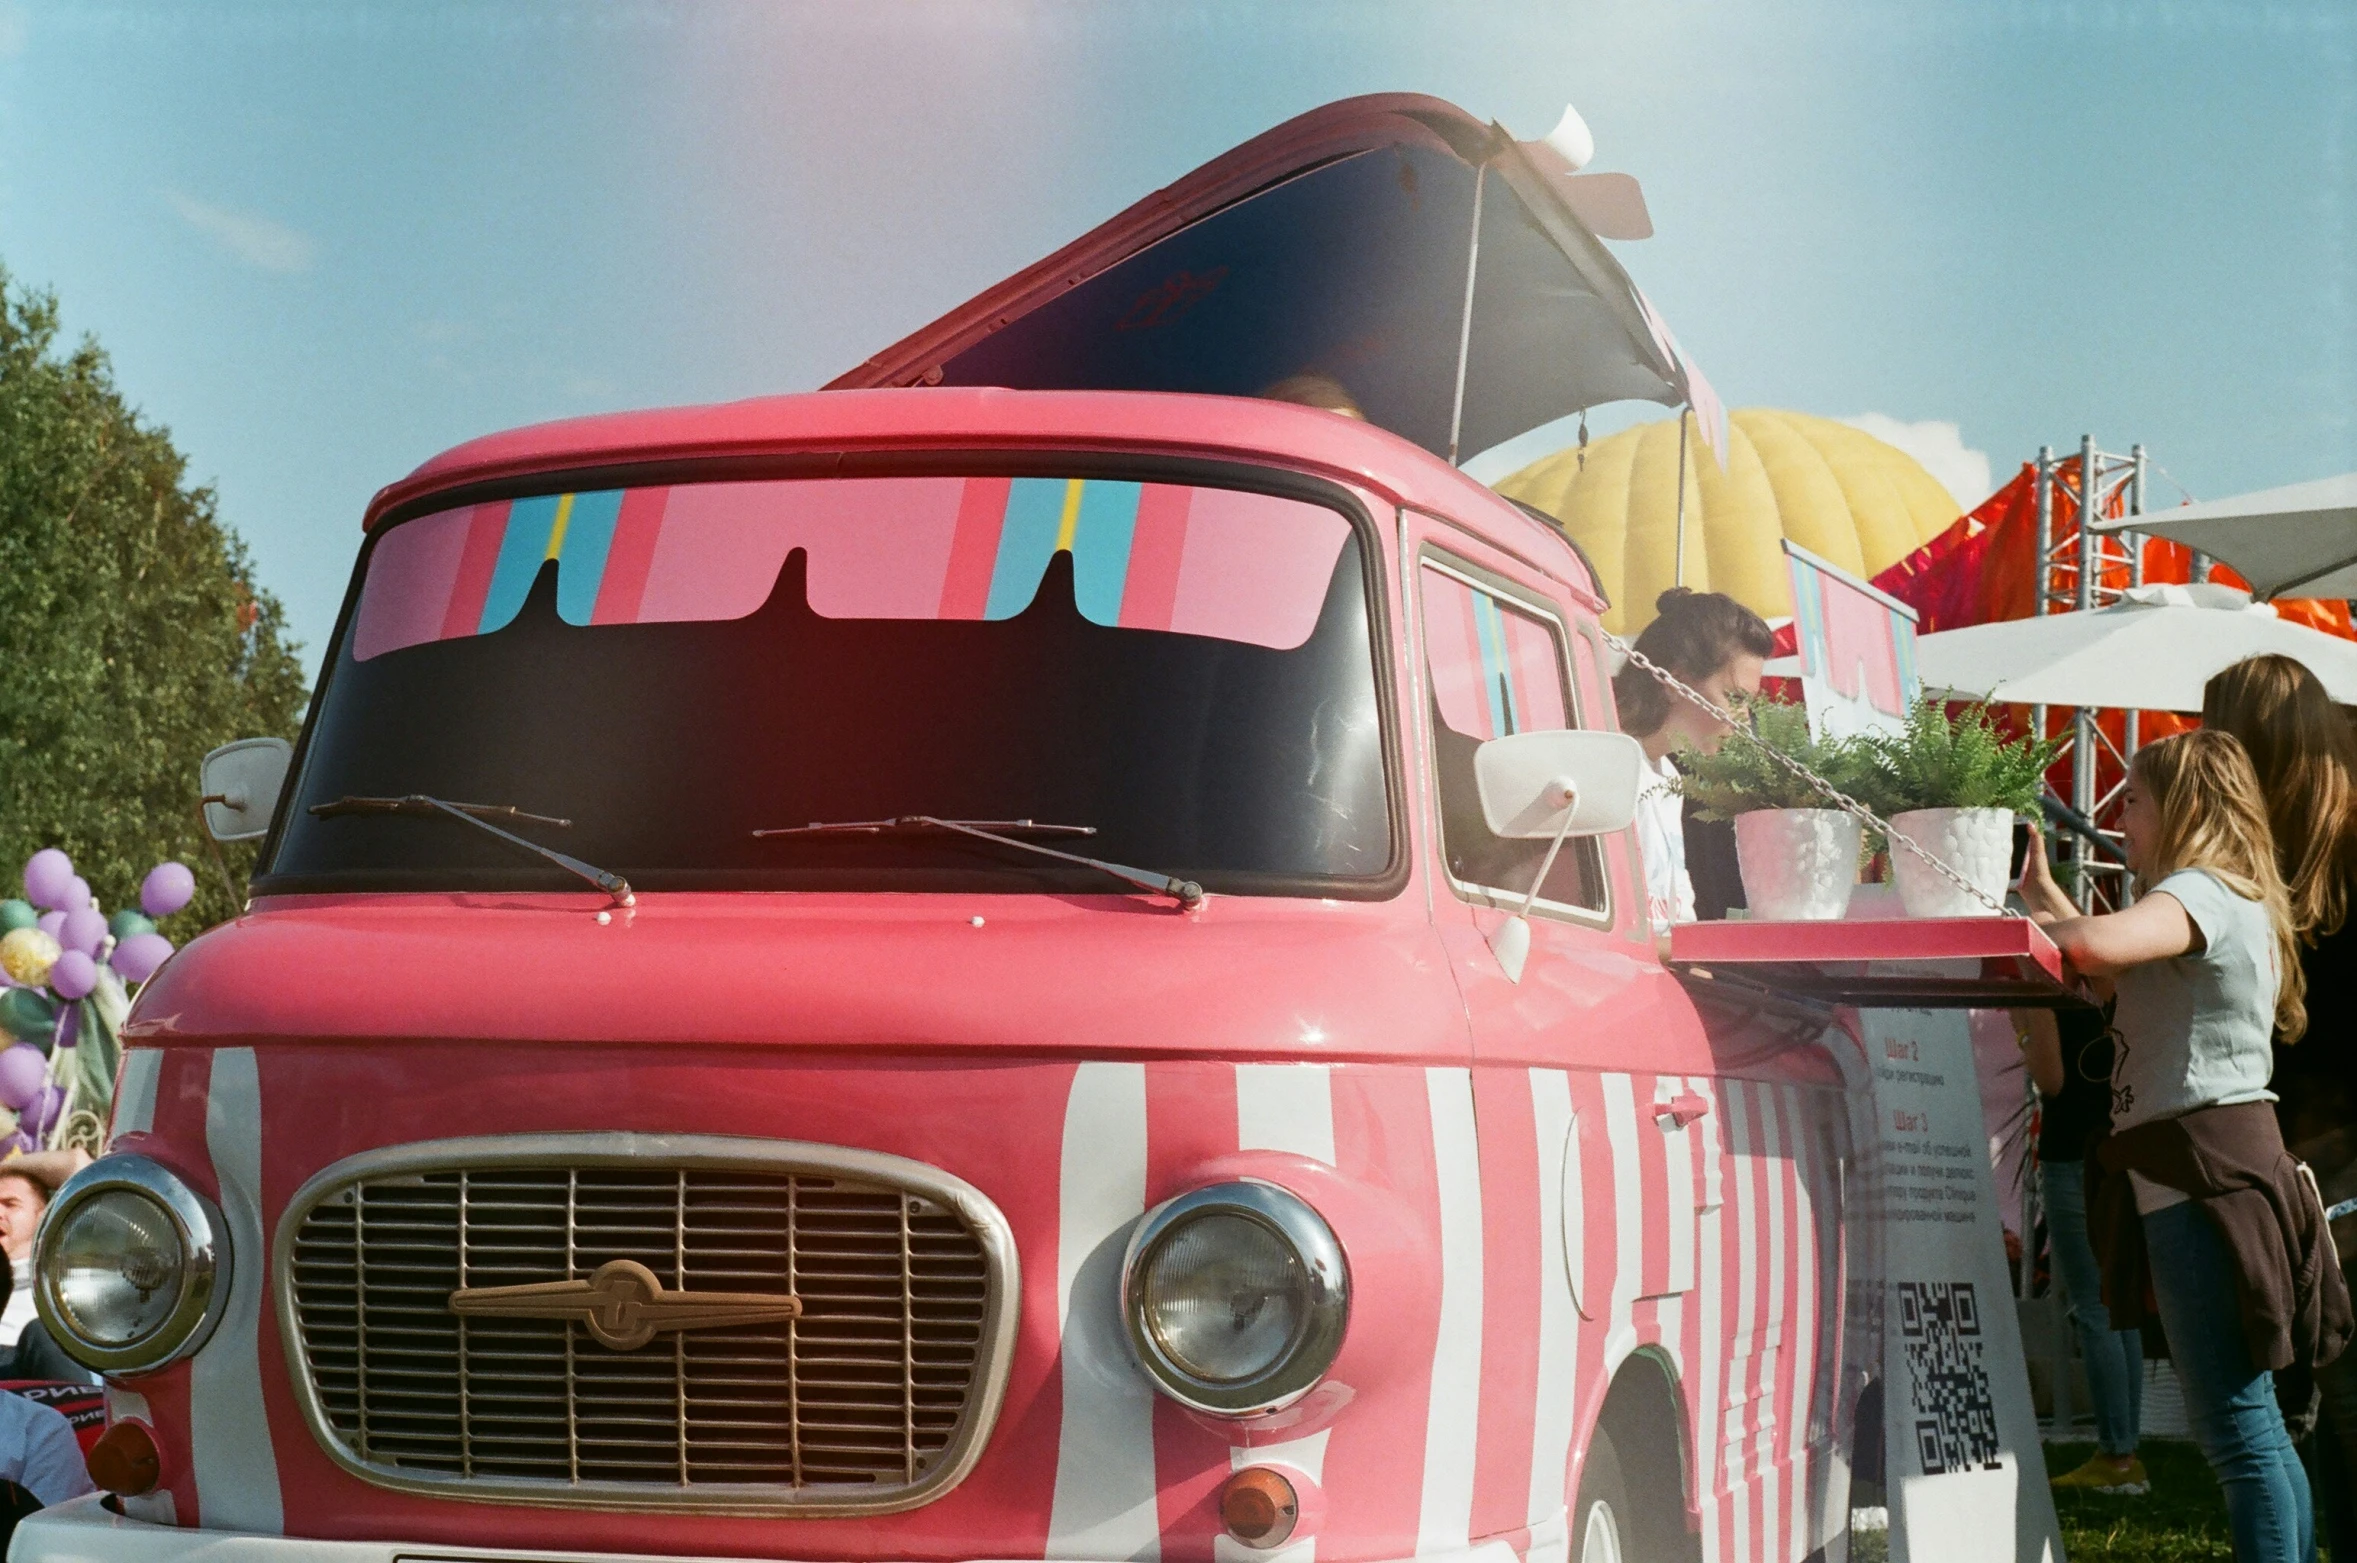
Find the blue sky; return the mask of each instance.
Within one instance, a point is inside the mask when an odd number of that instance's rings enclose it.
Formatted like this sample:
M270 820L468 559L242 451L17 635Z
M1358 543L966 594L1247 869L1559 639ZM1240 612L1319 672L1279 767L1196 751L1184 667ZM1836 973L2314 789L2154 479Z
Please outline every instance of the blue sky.
M70 329L99 336L129 397L176 435L317 659L332 625L368 495L438 449L487 430L568 414L808 388L1236 142L1317 103L1366 90L1426 90L1535 137L1576 101L1608 167L1643 179L1658 236L1620 251L1729 403L1950 425L2003 476L2040 443L2143 441L2176 481L2203 499L2357 468L2357 10L2344 3L1608 0L1402 4L1375 0L883 0L811 3L45 3L0 0L0 265L60 295Z

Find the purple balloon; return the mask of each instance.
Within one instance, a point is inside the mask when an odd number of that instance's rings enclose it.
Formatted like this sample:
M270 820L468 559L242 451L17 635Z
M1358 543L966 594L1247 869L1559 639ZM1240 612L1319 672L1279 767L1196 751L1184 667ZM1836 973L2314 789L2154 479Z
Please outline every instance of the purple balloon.
M75 876L70 858L59 848L47 848L36 852L26 863L23 874L23 883L27 899L38 907L55 908L62 906L68 888Z
M75 875L69 882L58 906L64 910L71 911L89 907L94 903L92 893L85 879Z
M20 1127L30 1131L36 1138L45 1137L57 1124L66 1101L66 1093L63 1087L53 1084L45 1084L31 1103L21 1111Z
M39 1142L20 1127L0 1142L0 1156L4 1156L10 1151L30 1153L40 1149Z
M98 966L89 954L79 949L67 949L55 962L49 975L49 985L57 996L70 1001L86 997L96 987Z
M98 954L108 935L107 918L94 908L86 907L66 913L57 938L66 951L78 951L93 958Z
M38 1048L26 1043L18 1043L0 1051L0 1104L20 1112L37 1098L47 1082L48 1061Z
M178 912L188 905L195 892L195 878L191 869L176 861L166 861L153 867L142 882L139 899L142 911L151 918L160 919Z
M109 964L124 981L136 983L146 981L174 951L172 940L158 933L146 933L133 936L118 943L110 955Z
M62 910L53 910L42 914L37 920L36 926L62 943L62 930L68 913Z

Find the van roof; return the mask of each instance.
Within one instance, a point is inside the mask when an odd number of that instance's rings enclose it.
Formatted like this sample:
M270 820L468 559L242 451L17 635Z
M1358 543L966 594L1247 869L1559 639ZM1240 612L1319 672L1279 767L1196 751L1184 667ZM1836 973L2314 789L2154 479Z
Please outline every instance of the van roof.
M1562 535L1408 440L1346 416L1286 403L1229 396L1111 391L1015 391L986 386L816 392L567 419L483 436L436 455L374 496L363 519L366 529L434 494L463 486L649 463L791 455L809 452L1081 449L1195 457L1276 466L1349 482L1400 505L1437 512L1561 580L1601 607L1593 575Z
M1304 113L1227 152L932 322L831 383L829 390L923 384L1256 395L1285 378L1310 372L1339 382L1373 421L1444 457L1486 450L1564 415L1627 398L1716 409L1715 396L1616 258L1581 216L1582 198L1627 175L1575 174L1557 153L1437 98L1394 92L1346 99Z

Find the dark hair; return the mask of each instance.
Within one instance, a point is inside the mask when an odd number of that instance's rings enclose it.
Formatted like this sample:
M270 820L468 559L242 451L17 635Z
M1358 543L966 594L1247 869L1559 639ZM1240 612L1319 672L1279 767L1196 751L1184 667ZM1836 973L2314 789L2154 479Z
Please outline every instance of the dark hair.
M1727 594L1676 587L1662 593L1656 601L1657 615L1633 642L1637 651L1688 684L1711 676L1741 653L1767 658L1774 652L1774 635L1759 615ZM1651 674L1630 661L1614 677L1614 693L1621 730L1641 739L1658 731L1669 716L1672 693Z
M2294 925L2305 942L2337 931L2349 916L2351 880L2357 877L2357 751L2345 718L2313 671L2283 655L2259 655L2231 665L2206 681L2201 717L2204 728L2231 733L2246 749L2265 797L2277 864L2285 885Z

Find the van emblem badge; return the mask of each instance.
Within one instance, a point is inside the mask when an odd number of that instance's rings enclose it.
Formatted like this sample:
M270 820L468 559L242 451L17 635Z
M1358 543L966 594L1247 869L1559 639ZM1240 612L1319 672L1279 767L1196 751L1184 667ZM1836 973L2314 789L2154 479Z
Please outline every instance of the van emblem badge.
M588 1279L483 1288L462 1288L449 1295L448 1310L461 1317L578 1321L599 1344L616 1351L631 1351L646 1345L658 1333L693 1329L738 1327L798 1319L803 1312L800 1299L789 1294L669 1291L649 1268L634 1261L617 1259L601 1264Z

